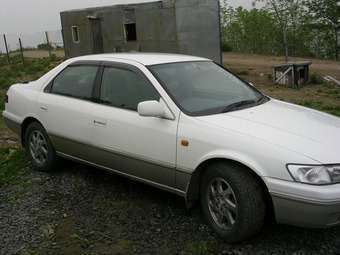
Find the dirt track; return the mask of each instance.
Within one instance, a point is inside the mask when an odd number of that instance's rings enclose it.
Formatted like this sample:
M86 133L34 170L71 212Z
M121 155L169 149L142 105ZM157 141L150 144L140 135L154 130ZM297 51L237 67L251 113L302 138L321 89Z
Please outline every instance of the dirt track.
M49 52L44 50L34 50L30 51L24 51L24 57L31 58L40 58L49 57ZM51 54L55 54L58 57L64 57L65 55L63 50L53 50L52 49Z
M226 67L231 68L242 68L249 69L253 73L258 75L272 73L273 71L272 66L278 64L285 63L285 58L278 56L270 56L254 54L246 54L230 52L225 52L227 53L223 53L223 63ZM289 61L292 62L309 61L313 63L310 66L310 73L316 72L324 76L331 76L339 80L340 78L340 61L323 60L317 59L295 58L290 58Z

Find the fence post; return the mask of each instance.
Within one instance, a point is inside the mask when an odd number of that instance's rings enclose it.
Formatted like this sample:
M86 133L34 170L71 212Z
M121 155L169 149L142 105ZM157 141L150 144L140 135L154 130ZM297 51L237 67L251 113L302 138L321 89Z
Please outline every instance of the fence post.
M22 57L23 66L26 68L25 61L23 53L22 45L20 37L19 39L19 43Z
M5 34L3 34L5 46L6 47L6 51L7 55L8 63L11 64L10 57L9 58L9 53L8 49L7 42Z
M47 44L48 46L49 56L51 59L51 48L49 40L47 31L45 31L46 38Z

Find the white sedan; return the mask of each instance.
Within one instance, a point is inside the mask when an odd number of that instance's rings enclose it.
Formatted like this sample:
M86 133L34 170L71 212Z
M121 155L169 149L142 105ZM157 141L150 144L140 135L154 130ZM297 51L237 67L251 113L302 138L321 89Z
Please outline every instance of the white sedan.
M34 167L40 171L50 171L60 167L60 157L70 159L115 173L156 187L183 196L188 208L199 200L207 222L217 235L228 242L238 242L256 234L261 229L267 211L274 211L277 223L316 228L336 226L340 224L340 118L314 110L272 99L262 94L252 86L229 71L208 59L198 57L172 54L130 53L116 53L78 57L67 60L36 81L12 85L7 93L3 117L7 125L21 136L21 140Z

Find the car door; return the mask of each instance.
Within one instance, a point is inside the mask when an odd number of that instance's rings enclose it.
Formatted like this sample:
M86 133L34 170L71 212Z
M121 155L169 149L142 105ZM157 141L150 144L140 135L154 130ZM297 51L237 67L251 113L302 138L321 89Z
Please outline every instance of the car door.
M99 99L99 103L92 108L92 143L94 154L94 161L99 165L151 184L164 186L163 188L175 186L175 172L176 138L177 122L172 119L153 117L142 117L137 112L137 106L139 102L150 100L155 100L159 101L160 97L155 89L144 75L138 69L126 66L106 66L103 71Z
M58 74L39 95L37 100L38 114L41 121L49 135L52 142L56 150L60 153L82 159L86 159L90 156L91 131L90 127L92 123L91 114L93 103L91 99L93 85L99 65L82 63L77 63L67 67Z

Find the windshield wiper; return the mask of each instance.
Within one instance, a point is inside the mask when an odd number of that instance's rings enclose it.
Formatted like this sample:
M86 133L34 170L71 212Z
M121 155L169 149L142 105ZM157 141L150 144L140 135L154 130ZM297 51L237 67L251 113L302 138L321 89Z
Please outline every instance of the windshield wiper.
M253 100L243 100L245 101L241 101L239 102L233 103L229 105L221 111L223 112L221 113L225 113L228 112L237 107L243 106L245 105L257 103Z

